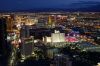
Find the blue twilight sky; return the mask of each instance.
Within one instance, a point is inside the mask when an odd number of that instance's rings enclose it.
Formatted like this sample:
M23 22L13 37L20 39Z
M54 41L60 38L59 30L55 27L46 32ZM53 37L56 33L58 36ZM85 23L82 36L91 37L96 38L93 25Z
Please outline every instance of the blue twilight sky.
M82 1L80 2L100 2L100 0L0 0L0 10L24 10L38 8L71 8L69 7L73 8L76 7L74 8L79 7L80 7L80 6L78 5L76 5L78 2ZM84 5L80 4L81 6L81 8L82 7L91 5L95 5L97 3L91 3L93 4L89 3L88 5L86 4L82 4ZM73 6L73 3L77 3L76 4L74 4Z

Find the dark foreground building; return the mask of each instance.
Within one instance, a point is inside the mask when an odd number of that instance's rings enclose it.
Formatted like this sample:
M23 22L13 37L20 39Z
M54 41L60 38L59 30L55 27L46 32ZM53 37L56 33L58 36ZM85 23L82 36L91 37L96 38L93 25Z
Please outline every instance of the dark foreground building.
M0 18L0 66L7 66L7 59L9 54L8 51L7 39L5 38L7 38L6 25L6 19L4 18Z

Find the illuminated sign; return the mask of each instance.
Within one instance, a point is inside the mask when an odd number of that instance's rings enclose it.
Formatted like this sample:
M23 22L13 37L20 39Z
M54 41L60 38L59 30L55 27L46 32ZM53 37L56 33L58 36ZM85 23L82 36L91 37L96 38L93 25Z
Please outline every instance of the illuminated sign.
M78 42L78 39L75 37L66 37L66 41L69 42Z

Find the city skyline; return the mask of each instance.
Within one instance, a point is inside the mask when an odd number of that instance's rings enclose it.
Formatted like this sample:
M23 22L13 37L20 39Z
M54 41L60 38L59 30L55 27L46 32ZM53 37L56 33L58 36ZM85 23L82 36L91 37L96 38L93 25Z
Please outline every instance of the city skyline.
M0 45L0 66L99 66L100 64L100 6L100 0L0 0L0 28L1 26L0 32L1 30L0 35L1 39L0 40L1 44Z
M65 66L81 66L82 63L82 66L93 66L99 64L100 60L100 18L100 12L39 12L35 13L15 12L8 13L10 12L7 13L0 13L0 17L1 32L0 37L1 35L1 42L0 61L0 66L35 66L33 65L40 66L60 66L58 65Z

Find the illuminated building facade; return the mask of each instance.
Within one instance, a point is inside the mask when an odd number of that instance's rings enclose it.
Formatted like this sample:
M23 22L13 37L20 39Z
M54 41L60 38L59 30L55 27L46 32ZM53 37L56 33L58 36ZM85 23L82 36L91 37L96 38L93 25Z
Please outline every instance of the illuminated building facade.
M21 50L21 54L22 58L26 58L32 56L34 44L34 39L32 35L31 37L27 38L23 38L22 41Z
M46 37L48 36L44 37L43 41L47 44L45 45L47 45L55 47L64 47L66 44L65 37L65 33L60 33L59 31L55 30L55 33L51 33L51 37Z
M29 33L30 27L27 25L23 25L20 30L20 36L21 38L25 38L30 36L30 31Z
M6 17L7 23L7 32L14 32L13 26L14 24L13 20L14 22L14 16L12 15L10 15Z
M36 24L38 28L45 28L46 26L46 22L47 22L46 18L40 17L38 20L37 24Z

